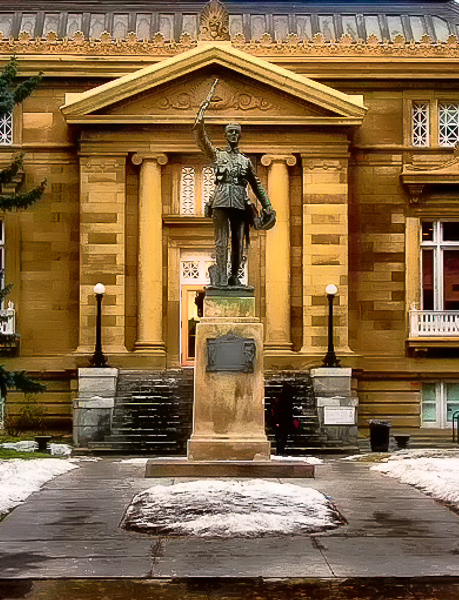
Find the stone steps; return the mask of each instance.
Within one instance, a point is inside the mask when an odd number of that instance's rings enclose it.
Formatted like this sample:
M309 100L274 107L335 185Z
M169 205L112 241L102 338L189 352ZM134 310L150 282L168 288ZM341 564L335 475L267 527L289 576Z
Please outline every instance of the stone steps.
M96 452L108 452L137 453L147 450L157 454L182 455L186 454L186 444L191 432L191 421L193 390L193 369L175 369L162 372L153 372L142 370L123 370L119 373L111 433L102 442L93 442L89 447ZM308 373L285 372L280 376L267 378L266 385L265 404L268 411L271 399L281 391L284 380L290 381L295 387L296 394L293 409L293 418L299 422L299 428L290 437L285 451L299 455L316 451L321 452L323 447L336 448L334 441L330 442L320 429L311 382ZM274 441L272 434L268 438Z
M89 448L96 452L113 452L134 453L146 451L161 455L183 454L186 440L189 436L191 420L191 406L193 386L193 372L188 369L157 372L142 370L124 370L119 373L111 433L101 442L93 442Z

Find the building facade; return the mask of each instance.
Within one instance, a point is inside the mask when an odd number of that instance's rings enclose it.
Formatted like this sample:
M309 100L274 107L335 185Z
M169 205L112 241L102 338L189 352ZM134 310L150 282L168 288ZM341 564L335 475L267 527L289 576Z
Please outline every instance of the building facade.
M254 232L244 267L244 279L256 288L257 311L264 324L264 364L266 372L305 371L320 365L327 348L327 302L325 287L332 282L339 288L335 303L335 346L343 365L352 368L359 404L360 427L364 430L371 418L389 418L398 430L448 429L459 404L459 159L455 149L459 139L459 6L450 1L349 2L345 1L243 2L88 1L29 3L0 1L0 56L3 64L15 54L23 77L44 71L43 85L1 123L0 159L6 165L19 150L25 153L24 173L16 188L48 180L45 196L28 211L3 215L0 245L5 282L15 282L5 324L21 335L17 349L5 348L4 364L44 379L49 387L42 400L57 427L70 424L78 367L86 366L95 346L95 283L102 282L107 289L103 302L103 348L114 368L160 371L193 367L194 333L213 250L213 228L202 209L213 188L213 172L196 147L191 131L195 116L215 77L220 80L206 120L213 143L223 145L223 125L238 120L243 127L242 150L250 156L278 214L277 226L270 232ZM8 401L19 407L22 399L13 393Z

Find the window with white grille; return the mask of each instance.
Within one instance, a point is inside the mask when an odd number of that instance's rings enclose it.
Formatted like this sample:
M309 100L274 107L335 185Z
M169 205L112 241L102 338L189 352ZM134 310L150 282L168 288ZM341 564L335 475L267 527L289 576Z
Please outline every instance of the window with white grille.
M13 142L13 117L12 113L4 114L4 115L0 116L0 145L11 145Z
M459 104L455 103L440 103L438 109L439 113L439 146L455 146L459 141Z
M202 170L202 199L203 209L209 201L215 189L215 173L213 167L205 166Z
M0 306L0 332L5 335L9 335L14 336L15 332L15 310L13 302L4 300ZM4 222L0 221L0 288L2 289L6 286L5 279L5 231Z
M5 233L4 222L0 220L0 289L3 289L5 286Z
M412 109L412 145L418 147L425 147L429 145L429 106L427 102L413 102Z
M194 167L182 167L181 174L180 215L196 215L196 190L195 171Z
M200 268L201 266L199 261L182 261L182 271L181 276L182 280L199 280L201 277Z

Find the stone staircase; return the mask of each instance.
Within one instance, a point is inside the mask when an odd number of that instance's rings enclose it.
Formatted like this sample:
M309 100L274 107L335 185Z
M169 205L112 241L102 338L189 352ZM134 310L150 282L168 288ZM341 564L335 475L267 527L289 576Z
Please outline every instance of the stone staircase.
M89 443L89 449L96 452L145 453L161 456L186 454L186 442L191 432L193 381L193 369L181 369L161 372L134 370L124 370L119 372L112 423L111 435L105 437L104 441Z
M190 368L164 371L128 370L120 371L118 378L111 432L103 441L89 442L89 450L95 453L137 454L142 453L158 456L186 455L186 444L191 434L194 370ZM308 372L283 372L266 374L265 391L265 406L267 414L272 400L278 394L287 380L295 389L294 406L294 419L298 422L298 426L290 436L285 451L291 455L302 455L317 452L336 452L350 450L338 440L329 439L320 426L317 411L312 382ZM274 451L275 447L274 434L266 429Z
M348 447L340 440L330 438L320 426L312 381L308 372L291 371L271 374L267 373L265 377L265 400L266 422L269 423L268 413L272 401L280 392L284 382L290 383L295 389L293 404L293 418L298 424L289 436L286 446L286 454L302 456L309 453L338 452L357 450L353 447ZM273 451L275 448L275 440L274 435L268 428L268 437L272 443Z

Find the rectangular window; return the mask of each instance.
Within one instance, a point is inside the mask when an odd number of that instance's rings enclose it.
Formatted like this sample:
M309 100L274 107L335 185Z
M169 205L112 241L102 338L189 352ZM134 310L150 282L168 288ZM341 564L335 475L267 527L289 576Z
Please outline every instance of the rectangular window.
M180 215L196 215L196 190L195 171L194 167L182 167L181 174Z
M4 222L0 220L0 289L3 289L5 286L5 243L4 226Z
M215 173L213 167L205 166L202 170L202 209L203 213L206 205L210 200L214 192L215 188Z
M0 145L11 145L13 142L13 114L11 113L0 116Z
M431 383L423 384L422 391L422 423L435 423L437 419L436 411L437 409L436 384Z
M435 101L433 105L428 101L413 101L411 105L411 143L413 147L429 147L432 143L444 147L455 147L459 142L459 102L455 101ZM431 119L435 119L436 122L431 123Z
M433 383L424 383L422 387L422 423L424 427L448 428L452 426L452 422L454 414L459 412L459 382L446 382L442 381Z
M422 225L421 254L422 292L422 309L426 311L459 311L459 221L424 221Z
M418 147L425 147L429 146L429 106L427 102L413 102L412 107L412 145Z
M180 215L189 216L203 215L205 207L213 195L215 188L215 175L213 167L206 166L202 167L196 167L188 165L181 167L180 180L180 192L179 205Z
M455 146L459 141L459 104L455 103L440 103L438 108L439 112L439 140L438 142L440 146L449 146L447 147Z

